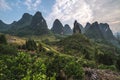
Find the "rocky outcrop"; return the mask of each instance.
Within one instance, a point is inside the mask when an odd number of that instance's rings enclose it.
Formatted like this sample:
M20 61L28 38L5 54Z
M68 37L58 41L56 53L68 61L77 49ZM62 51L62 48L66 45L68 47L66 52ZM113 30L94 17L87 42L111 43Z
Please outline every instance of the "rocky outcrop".
M88 21L84 29L84 34L90 27L91 25Z
M53 24L53 28L52 26L51 31L55 34L63 34L63 26L61 22L57 19L56 19Z
M115 38L113 35L112 31L110 29L108 24L106 23L101 23L99 24L100 28L100 29L102 33L104 38L107 39L111 40Z
M80 24L75 20L74 24L73 33L74 34L76 34L81 33Z
M26 35L42 35L50 33L49 32L47 24L41 13L42 12L37 11L39 12L36 12L34 16L31 15L27 13L24 13L22 17L19 21L14 21L11 25L10 23L11 28L7 31L7 33L15 35L23 36Z
M7 32L11 34L16 34L19 30L20 29L26 26L30 25L32 19L32 15L28 14L29 13L24 13L21 19L17 21L15 21L9 25L10 27L10 28Z
M81 33L84 33L84 29L82 25L79 23L78 22L79 26L80 30L81 28Z
M68 24L67 24L63 27L63 31L64 35L71 35L72 34L72 30Z
M42 12L37 11L39 12L35 12L37 13L33 16L30 26L29 24L29 29L33 31L31 32L35 35L39 35L48 34L49 32L48 27L46 21L43 17L41 13Z
M85 74L85 80L119 80L120 78L120 73L109 70L105 70L95 69L88 68L84 68Z
M109 25L106 23L102 23L98 24L98 22L95 22L91 25L88 23L85 28L85 35L90 38L97 40L101 39L104 40L114 40L115 38L113 35L113 34L110 28L109 29Z

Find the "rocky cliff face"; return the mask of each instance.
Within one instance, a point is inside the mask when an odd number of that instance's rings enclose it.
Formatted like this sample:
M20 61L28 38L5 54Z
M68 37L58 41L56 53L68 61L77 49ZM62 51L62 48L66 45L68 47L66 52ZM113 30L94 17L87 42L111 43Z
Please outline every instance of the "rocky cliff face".
M36 12L34 16L31 15L27 13L24 13L22 17L19 21L15 21L11 24L10 25L10 29L7 31L6 32L10 34L22 36L27 35L39 35L48 34L49 32L47 24L41 13L42 12L37 11L39 12Z
M52 26L51 31L55 34L63 34L63 26L61 22L57 19L56 19L53 24L53 28Z
M98 24L98 22L95 22L91 25L88 23L85 28L85 35L89 37L90 38L98 40L99 39L107 40L111 40L115 39L111 30L110 29L108 24L106 23L102 23Z
M41 13L42 12L37 11L39 12L35 12L37 13L33 16L30 26L29 24L30 30L32 30L33 34L35 35L39 35L48 34L49 32L47 24Z
M79 23L78 22L79 26L80 30L81 28L81 33L84 33L84 29L82 25Z
M28 25L30 25L32 19L32 15L28 14L29 13L24 13L21 19L17 21L15 21L9 25L10 27L10 29L6 32L9 32L11 34L15 34L19 31L18 30Z
M74 24L73 33L74 34L76 34L81 33L80 24L75 20Z
M66 24L63 29L64 35L71 35L72 34L72 30L68 24Z
M88 68L84 68L85 74L85 80L120 80L120 73L109 70L105 70L95 69Z
M91 25L88 21L84 29L84 34L90 27Z
M108 24L106 23L101 23L99 24L100 28L100 29L105 39L110 39L110 40L114 39L114 37L112 31L110 29Z

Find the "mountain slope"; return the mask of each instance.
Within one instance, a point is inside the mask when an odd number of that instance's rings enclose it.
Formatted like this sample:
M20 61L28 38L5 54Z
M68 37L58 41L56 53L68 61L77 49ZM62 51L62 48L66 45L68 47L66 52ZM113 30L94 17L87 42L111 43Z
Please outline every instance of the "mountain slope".
M53 24L53 28L52 26L51 31L55 34L63 34L63 26L61 22L57 19L56 19Z
M42 12L37 11L39 12L36 12L34 16L31 15L27 13L24 14L20 20L16 22L15 20L10 26L12 27L7 31L7 33L20 36L31 35L42 35L50 33L49 32L47 24L41 13Z
M61 52L72 55L77 57L83 55L83 54L86 55L87 53L92 54L94 53L94 46L90 41L88 38L81 34L75 34L73 35L63 39L59 42L58 43L58 50ZM93 57L91 56L93 55L89 56L89 58Z
M0 21L0 31L4 31L8 29L9 27L9 25L4 23L1 19Z
M32 19L32 15L28 14L29 13L24 13L21 19L17 21L15 21L9 25L11 27L7 30L9 31L6 31L7 33L15 35L15 33L16 35L19 30L20 29L30 24Z
M72 30L68 24L66 24L63 28L64 35L71 35L72 34Z
M90 24L87 24L85 28L87 28L85 31L86 31L85 34L86 36L92 39L97 40L107 40L107 41L111 40L115 40L115 37L114 37L112 32L111 29L110 29L108 24L106 23L102 23L98 24L98 22L94 22L90 27ZM87 27L87 26L88 26L89 27Z
M91 25L88 21L84 29L84 34L90 27Z

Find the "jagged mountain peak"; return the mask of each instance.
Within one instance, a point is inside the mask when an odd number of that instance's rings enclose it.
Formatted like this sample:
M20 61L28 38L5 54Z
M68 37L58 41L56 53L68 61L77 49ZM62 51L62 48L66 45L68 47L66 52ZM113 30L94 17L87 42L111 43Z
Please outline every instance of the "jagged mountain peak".
M78 23L76 19L74 22L73 33L74 34L81 33L80 25L82 25Z
M35 17L42 17L42 13L39 11L37 11L34 16Z
M33 16L28 13L24 13L22 17L19 21L26 21L32 18L32 17Z
M1 19L0 22L0 23L5 24Z
M91 27L99 27L99 25L97 21L94 22L94 24L93 22Z
M85 24L89 25L92 23L88 22Z
M111 30L108 23L100 23L100 25L97 21L93 23L92 23L90 27L87 29L86 30L85 34L90 38L94 39L97 40L95 39L109 40L114 40L115 39Z
M87 22L84 29L84 33L90 28L91 24L88 22Z
M54 24L53 22L53 27L51 29L52 32L56 34L63 34L63 26L59 19L55 19Z
M87 22L85 26L85 28L89 28L91 25L91 23Z
M72 30L68 24L65 24L63 29L64 33L64 35L71 35L72 34Z
M67 24L65 24L64 28L66 28L69 29L67 28L71 29L69 25Z
M59 19L55 19L54 23L57 23L62 24L60 20ZM61 27L63 27L62 25Z

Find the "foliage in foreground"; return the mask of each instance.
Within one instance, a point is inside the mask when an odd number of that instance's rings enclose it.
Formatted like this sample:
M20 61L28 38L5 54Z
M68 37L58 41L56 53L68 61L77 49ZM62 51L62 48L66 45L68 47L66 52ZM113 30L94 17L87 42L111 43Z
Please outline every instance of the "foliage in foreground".
M13 56L5 55L0 55L0 79L3 80L50 80L48 79L52 80L56 80L58 78L68 78L72 77L74 79L83 79L84 73L83 69L82 69L81 65L76 62L74 61L76 60L71 60L71 58L62 57L60 56L56 56L52 58L49 57L44 59L45 58L42 58L25 53L22 52L16 55L17 56L13 55L15 56L11 55ZM66 76L61 76L63 74ZM61 72L62 70L62 74Z

